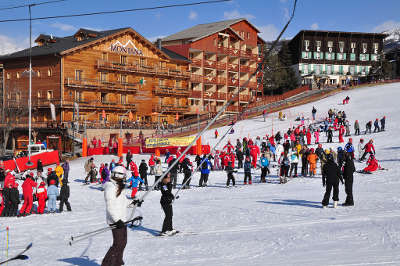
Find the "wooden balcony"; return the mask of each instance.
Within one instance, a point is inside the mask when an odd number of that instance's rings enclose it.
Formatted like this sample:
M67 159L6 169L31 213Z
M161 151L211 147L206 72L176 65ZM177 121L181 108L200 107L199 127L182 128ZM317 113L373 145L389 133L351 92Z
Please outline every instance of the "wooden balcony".
M215 76L204 76L204 84L217 84L217 77Z
M186 78L190 78L190 72L177 69L169 68L162 68L156 67L152 65L122 64L117 62L113 62L101 60L98 60L97 64L97 68L101 70L107 70L119 72L133 73L150 74L154 74L160 76L177 77Z
M191 73L191 77L190 81L193 83L202 83L203 81L203 77L202 75L192 74Z
M215 69L217 64L217 62L216 61L208 60L204 60L204 64L203 67L206 68L210 68Z
M189 92L188 88L176 87L154 86L156 87L153 87L153 91L154 95L161 96L171 96L180 97L178 96L184 97L189 96Z
M248 67L250 66L241 65L240 68L240 72L247 73L248 73L250 68Z
M235 87L239 86L239 80L234 78L228 78L228 86L233 86Z
M240 55L240 50L232 48L229 49L229 54L230 56L239 57Z
M122 91L137 92L137 87L136 89L137 84L135 83L122 83L103 81L96 79L83 79L77 80L73 78L66 78L65 81L65 86L73 88L93 89L95 90L99 89L103 90L118 91Z
M229 48L227 47L218 47L218 53L221 54L229 55Z
M202 97L202 92L200 91L191 91L189 97L190 98L196 98L198 99Z
M252 55L252 53L248 51L242 50L240 50L240 57L250 59Z
M81 110L96 110L96 108L99 112L102 110L111 110L109 111L116 110L125 111L129 110L135 112L137 109L135 104L126 103L126 104L121 103L116 101L100 100L102 99L94 100L84 100L86 99L76 100L77 99L67 97L63 100L62 105L63 108L72 109L74 108L74 103L78 103L80 111Z
M162 105L157 105L153 106L153 112L164 113L181 113L188 112L189 110L189 106L180 106L169 104L160 104Z
M219 85L225 85L226 83L226 78L224 77L217 77L217 81L216 84Z
M216 69L221 70L226 70L227 64L226 63L218 62L216 64Z
M240 94L239 97L239 101L249 102L251 98L251 95Z
M229 106L226 108L226 112L231 112L236 113L240 112L240 110L241 108L237 106Z
M225 101L226 101L227 93L219 92L214 92L210 93L204 93L204 99L216 100Z
M192 61L191 65L199 67L202 67L202 64L203 60L199 59L191 59L191 63Z
M239 65L237 64L233 64L229 63L228 66L228 71L238 72L239 70Z

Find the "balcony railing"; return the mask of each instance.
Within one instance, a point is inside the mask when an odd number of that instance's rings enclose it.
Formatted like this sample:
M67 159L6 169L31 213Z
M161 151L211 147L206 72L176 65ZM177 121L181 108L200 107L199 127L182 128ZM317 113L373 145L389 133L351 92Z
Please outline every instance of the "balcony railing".
M217 62L216 67L218 70L226 70L227 64L222 62Z
M225 85L226 83L226 78L224 77L217 77L217 82L215 82L219 85Z
M228 86L235 86L235 87L239 86L239 80L234 78L228 78Z
M233 64L229 63L228 66L228 70L231 71L238 72L239 70L239 65L237 64Z
M242 101L249 102L251 98L251 95L247 95L243 94L245 95L240 94L239 96L239 100Z
M204 60L198 59L191 59L192 63L192 65L200 67L202 66L202 61Z
M189 108L189 106L181 106L169 104L163 104L159 105L153 106L153 110L154 112L165 113L181 113L188 112Z
M239 50L237 49L225 47L218 47L218 53L228 55L246 58L254 60L258 60L259 56L257 53L253 53L250 51Z
M227 94L222 92L214 92L210 93L204 93L204 99L221 100L225 101L226 99Z
M135 64L122 64L117 62L113 62L101 60L99 60L97 65L98 69L110 70L117 71L135 73L155 74L157 75L172 76L188 78L190 77L190 73L188 71L184 71L177 69L156 67L152 65L148 65L142 64L139 65Z
M203 76L201 75L196 74L192 74L191 77L191 82L198 83L202 83L203 81Z
M153 91L154 95L163 96L189 96L189 93L188 88L176 87L157 86L156 85L153 89Z
M216 63L217 65L216 61L208 60L204 60L204 67L207 68L214 68L212 69L216 68Z
M249 66L241 65L240 68L240 72L249 72Z
M111 101L106 99L88 100L83 99L77 100L73 98L68 97L63 100L62 105L63 108L74 108L74 104L77 103L79 104L79 109L98 109L99 111L104 109L107 110L125 110L136 111L137 109L135 104L125 103L126 104L116 101Z
M201 98L202 92L200 91L191 91L189 97L190 98Z
M216 84L217 82L217 77L215 76L204 76L204 83L207 84Z
M137 84L135 83L121 83L105 81L100 80L96 79L79 79L79 80L72 78L66 78L65 81L65 85L69 87L81 88L92 89L100 88L110 90L128 91L133 92L137 92L137 87L136 89Z

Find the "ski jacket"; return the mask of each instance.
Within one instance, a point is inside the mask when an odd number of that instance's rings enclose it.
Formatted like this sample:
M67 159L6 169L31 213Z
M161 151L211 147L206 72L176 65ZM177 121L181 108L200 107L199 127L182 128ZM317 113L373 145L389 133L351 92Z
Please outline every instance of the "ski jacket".
M164 173L163 172L161 164L156 164L155 166L154 173L155 171L155 176L160 176Z
M45 186L43 185L41 185L37 190L37 196L38 200L43 200L47 199L47 190Z
M371 143L367 143L364 147L365 152L369 153L369 152L373 151L374 155L375 153L374 145Z
M242 151L240 150L239 149L236 153L236 156L239 161L243 161L244 157L244 155Z
M260 163L262 167L268 167L269 165L269 160L265 157L263 157L260 159Z
M102 180L102 184L103 184L109 181L110 179L110 172L108 168L106 167L104 167L101 173Z
M290 139L293 143L296 139L296 138L294 133L293 131L290 135Z
M318 160L318 156L314 153L310 153L307 158L307 160L308 160L310 164L316 164L317 160Z
M284 156L283 154L279 159L278 162L281 166L290 166L290 160L289 158Z
M284 153L284 149L282 144L278 144L277 148L276 149L276 153L279 157L283 151Z
M295 152L291 152L290 157L290 162L293 163L298 163L299 161L298 154Z
M323 148L317 147L315 151L315 155L316 153L317 155L320 160L324 154L324 152Z
M32 189L37 187L37 183L32 180L31 178L27 178L22 185L23 193L25 195L32 195L33 191L34 190Z
M63 170L63 173L69 173L70 168L69 163L65 162L65 164L64 162L62 166Z
M117 196L118 185L114 180L110 180L112 181L106 183L104 187L104 197L106 205L106 217L107 223L111 225L111 224L115 223L119 220L126 222L130 218L130 214L128 212L128 206L130 203L127 197L126 198L127 190L122 188L121 195Z
M185 158L181 165L182 168L185 173L189 172L190 173L192 169L192 164L189 159L190 158ZM217 158L214 160L218 160L218 159L217 155L215 158Z
M348 142L345 146L345 151L349 153L353 153L354 152L354 148L353 144L349 143Z
M355 131L356 130L360 129L360 127L358 121L355 121L354 126Z
M243 167L244 165L244 172L247 173L251 172L251 162L250 160L246 161L248 160L245 161Z
M67 184L63 184L60 190L60 199L64 199L67 200L70 196L70 189L68 185Z
M328 160L327 163L324 164L322 171L322 181L324 186L327 183L334 184L338 184L340 179L343 183L343 181L340 170L338 166L334 161L330 160Z
M58 165L55 169L55 172L58 178L59 178L63 175L64 171L62 167L63 166Z
M143 176L147 174L148 168L147 164L144 162L142 162L139 166L139 172L141 176Z
M160 202L162 205L166 205L171 204L174 198L174 196L172 193L172 183L168 183L166 184L161 184L160 188L162 195L160 201Z
M353 173L355 172L355 166L353 160L347 158L344 165L343 170L343 175L344 179L347 179L353 177Z
M210 169L212 166L209 160L206 158L201 167L201 173L204 174L208 174L210 173ZM226 156L228 159L229 161L229 158L230 157Z
M7 172L4 182L4 187L8 187L10 185L8 184L14 185L15 181L15 176L14 176L9 172L8 174Z
M50 185L47 190L47 196L50 197L57 197L59 196L59 192L58 188L54 185Z
M170 173L175 174L177 174L178 170L178 162L170 171ZM173 158L169 161L168 166L169 168L176 160L176 158Z
M230 174L234 174L232 173L236 172L233 168L232 166L228 166L225 168L225 172L226 171L228 175Z
M139 176L138 168L135 162L133 161L131 161L129 165L130 167L130 169L133 173L133 175L138 176Z
M48 175L47 179L47 183L49 183L46 185L50 186L50 182L51 180L55 180L56 182L56 186L58 186L59 182L59 180L55 172L53 171Z
M366 172L372 172L376 171L379 167L378 161L377 161L375 157L374 158L370 158L367 162L368 166L362 171Z
M130 163L132 160L132 154L131 153L127 153L126 155L126 159L127 163Z
M225 145L223 149L228 151L226 152L229 153L234 149L234 148L232 144L229 143Z
M136 176L133 175L132 177L127 180L127 183L131 183L132 188L137 188L139 184L139 182L144 183L144 182L140 177Z
M149 167L150 166L155 166L154 154L153 156L152 154L148 162Z

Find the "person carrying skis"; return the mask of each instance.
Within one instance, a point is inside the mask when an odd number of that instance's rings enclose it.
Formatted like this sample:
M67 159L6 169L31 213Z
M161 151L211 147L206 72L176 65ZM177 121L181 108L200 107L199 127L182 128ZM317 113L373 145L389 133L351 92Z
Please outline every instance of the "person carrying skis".
M385 131L385 124L386 116L382 116L384 117L380 120L381 126L381 131Z
M126 196L127 192L125 188L126 170L123 166L116 166L111 173L111 180L104 185L104 196L106 208L106 218L107 224L113 227L112 231L113 243L103 259L101 266L118 265L124 265L123 259L123 255L127 242L127 228L125 222L127 222L130 215L128 212L130 202Z
M316 174L316 165L318 160L318 156L314 153L314 149L312 147L310 150L310 153L307 158L308 161L310 166L309 169L310 176L315 176Z
M144 159L143 160L142 158L141 163L139 166L139 174L141 179L144 180L145 188L147 192L148 189L148 182L147 175L148 167ZM140 191L141 189L142 183L140 183L139 188Z
M358 120L356 120L354 124L354 128L355 132L354 134L356 135L360 135L360 128Z
M38 207L37 212L39 214L43 214L46 206L47 192L47 190L45 186L45 182L42 181L40 184L38 189L37 190Z
M230 182L232 179L232 184L234 188L235 186L235 179L233 173L234 173L238 172L232 167L232 163L230 161L229 163L225 170L227 173L227 178L226 187L229 187L230 186Z
M141 179L137 174L136 176L134 172L130 172L132 173L132 175L127 181L128 184L130 184L130 186L132 189L131 194L131 198L134 199L136 194L138 190L139 182L144 183L143 179Z
M244 164L244 185L247 185L247 178L250 185L251 183L252 185L251 169L252 165L251 162L250 157L246 156Z
M266 183L266 178L267 172L269 175L269 161L266 157L264 153L263 152L260 159L261 171L261 176L260 180L262 183Z
M345 146L345 148L344 148L347 153L351 154L352 159L354 159L354 150L355 152L352 139L353 138L349 138L348 142Z
M333 187L333 198L334 203L333 207L336 208L339 200L339 180L343 183L343 179L341 173L341 172L338 166L334 161L333 157L330 155L327 156L327 161L324 166L322 170L322 183L325 188L326 185L326 189L322 203L323 208L327 207L329 203L329 198Z
M373 140L372 139L364 146L363 151L364 149L364 153L361 158L360 161L363 161L365 158L367 154L371 153L375 154L375 149L373 144Z
M54 179L50 181L50 185L47 190L48 204L48 208L50 213L54 213L56 210L56 205L57 197L59 196L59 192L57 187L55 186L56 182Z
M207 186L208 178L210 171L210 169L212 166L208 159L207 159L206 155L204 155L202 160L203 162L201 165L201 176L199 182L199 187L202 187Z
M345 185L346 199L342 206L354 206L353 193L353 173L355 172L355 168L353 158L351 154L346 152L345 159L343 170L343 177Z
M60 198L59 211L62 212L63 212L64 203L66 205L67 209L67 211L71 211L71 206L68 200L70 196L70 187L68 186L68 182L64 182L62 186L61 185L60 194Z
M172 216L173 218L173 210L172 203L175 198L173 194L172 193L172 185L170 175L170 173L166 174L161 182L161 186L160 186L162 197L161 195L160 203L163 210L165 214L165 216L162 227L162 232L161 230L160 236L165 236L172 235L177 233L177 231L173 229Z
M19 216L23 216L30 215L33 203L33 188L37 187L37 183L34 182L33 178L29 175L27 175L25 180L22 186L23 192L24 201L23 206L22 206L20 211Z

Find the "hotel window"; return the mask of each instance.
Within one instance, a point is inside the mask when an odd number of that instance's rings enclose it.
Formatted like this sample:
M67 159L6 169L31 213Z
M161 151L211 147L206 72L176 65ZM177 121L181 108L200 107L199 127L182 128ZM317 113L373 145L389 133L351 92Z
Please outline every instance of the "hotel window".
M107 93L101 93L101 101L102 103L106 103L107 101Z
M351 43L351 48L354 49L356 48L356 43L354 42Z
M327 46L329 47L327 48L332 48L333 46L333 41L328 41Z
M331 73L332 75L332 65L326 65L326 74L330 75Z
M48 92L47 90L47 99L49 100L53 99L53 91L49 90Z
M303 64L302 66L303 70L303 74L308 74L308 64Z
M321 65L315 65L315 73L318 75L322 74L321 73Z
M373 53L377 54L378 52L379 44L377 43L373 43Z
M10 73L7 73L6 76L8 80L12 77L11 76Z
M52 76L52 70L50 69L48 69L48 75L49 77Z
M79 91L75 91L75 101L77 102L81 102L82 100L82 93Z
M355 53L351 53L350 56L350 61L355 61L356 57Z
M349 69L349 73L350 71L351 75L354 75L355 71L355 66L350 66Z
M120 59L120 63L123 65L127 64L127 58L128 57L124 56L121 55Z
M103 82L107 82L107 73L103 72L100 72L100 81Z
M321 47L321 41L316 41L316 47Z
M250 39L250 32L247 32L247 39Z
M165 83L163 79L159 79L159 85L160 87L164 86L164 82Z
M127 82L127 75L121 75L120 77L120 81L122 84L126 84Z
M181 87L182 82L179 80L178 81L177 79L176 84L175 86L178 88L182 88Z
M83 75L83 71L81 70L75 70L75 80L80 81L82 80Z
M107 53L103 52L102 55L102 60L107 61L108 55Z
M20 75L18 71L16 74L17 79L21 78L20 77Z
M363 54L367 53L367 43L362 43L362 52Z
M308 40L304 40L304 50L307 51L309 50L310 41Z
M345 45L343 41L340 41L339 44L339 49L340 53L343 53L344 51L344 45Z
M311 59L312 55L312 53L310 52L302 52L302 59Z
M11 93L9 93L11 92L7 93L7 99L9 99L10 101L11 97Z

